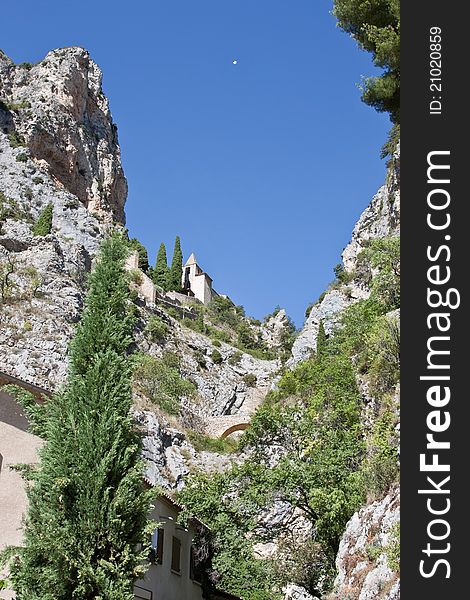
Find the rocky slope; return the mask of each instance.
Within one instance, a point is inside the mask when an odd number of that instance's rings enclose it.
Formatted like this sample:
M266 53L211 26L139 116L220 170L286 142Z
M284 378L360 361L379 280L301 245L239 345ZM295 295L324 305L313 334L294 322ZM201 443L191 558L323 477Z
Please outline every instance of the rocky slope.
M400 585L399 576L396 571L397 566L394 562L394 544L398 544L397 529L400 519L400 497L398 488L394 488L382 499L369 504L354 515L349 522L341 542L337 558L338 575L335 584L336 591L329 596L328 600L341 600L345 598L356 598L360 600L400 600Z

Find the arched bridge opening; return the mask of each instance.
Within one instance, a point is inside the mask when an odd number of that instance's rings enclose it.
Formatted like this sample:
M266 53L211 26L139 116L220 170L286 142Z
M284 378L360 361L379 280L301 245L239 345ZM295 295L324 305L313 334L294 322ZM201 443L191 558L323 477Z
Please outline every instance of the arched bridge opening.
M224 431L222 433L220 436L222 439L227 437L233 433L237 431L242 431L246 430L250 423L246 422L242 422L233 425L229 427Z

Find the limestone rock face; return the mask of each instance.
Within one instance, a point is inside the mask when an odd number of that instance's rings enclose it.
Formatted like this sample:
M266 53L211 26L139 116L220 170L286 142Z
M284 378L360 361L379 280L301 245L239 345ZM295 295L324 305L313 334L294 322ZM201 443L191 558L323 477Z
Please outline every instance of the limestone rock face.
M127 183L122 170L116 127L113 123L107 100L102 91L102 73L84 48L72 47L52 51L41 61L35 65L15 65L4 55L0 56L0 97L3 103L2 117L0 123L5 133L12 134L23 140L36 164L45 169L56 183L74 195L89 211L98 215L102 220L124 222L124 205L127 194Z
M143 443L143 451L142 455L146 465L146 477L149 483L155 486L160 486L168 490L181 488L183 484L183 479L189 472L188 462L195 459L196 454L194 448L186 440L182 433L170 427L165 427L154 414L148 411L137 411L133 414L137 422L141 425L145 435Z
M145 463L145 477L152 486L159 487L169 491L180 490L184 487L185 478L191 470L197 468L207 471L221 471L229 467L232 463L228 457L214 452L197 452L183 433L172 427L163 419L156 416L153 412L134 410L135 421L139 424L144 435L142 457Z
M282 346L283 340L284 337L289 328L289 320L285 310L281 308L280 310L268 318L267 321L262 324L261 329L261 337L269 348L274 348Z
M345 597L356 598L360 600L400 600L400 588L399 575L389 566L388 551L393 540L393 528L399 521L400 496L398 488L395 488L381 500L372 503L355 513L348 523L341 542L336 562L338 573L335 583L335 590L328 600L340 600Z
M186 373L197 383L199 394L209 403L211 416L216 416L242 414L251 415L262 401L269 390L271 382L280 365L278 360L264 360L255 358L248 354L242 353L239 360L233 365L229 361L238 351L228 344L222 343L218 350L222 357L222 363L215 364L211 357L214 348L208 338L195 332L186 330L181 332L178 336L179 343L184 342L193 352L184 352L183 357ZM206 368L201 370L197 368L194 352L198 350L206 356ZM250 385L245 382L246 376L254 376L254 384Z
M333 290L326 293L324 297L320 302L313 306L301 331L294 342L292 349L292 357L288 364L292 366L299 362L308 358L316 349L316 343L320 322L323 322L326 334L331 334L340 312L352 303L352 298L341 290Z
M0 311L0 370L47 388L54 388L64 380L67 348L83 303L85 278L104 235L124 217L125 181L120 164L119 149L107 102L101 91L101 73L85 51L78 47L50 52L43 61L34 67L17 66L0 52L0 269L2 285ZM33 236L32 226L49 203L53 211L51 232L44 236Z
M400 151L399 147L394 155L387 177L386 183L381 187L359 219L354 228L351 240L342 253L343 264L347 272L353 271L356 265L356 258L368 240L394 235L399 235L400 229Z

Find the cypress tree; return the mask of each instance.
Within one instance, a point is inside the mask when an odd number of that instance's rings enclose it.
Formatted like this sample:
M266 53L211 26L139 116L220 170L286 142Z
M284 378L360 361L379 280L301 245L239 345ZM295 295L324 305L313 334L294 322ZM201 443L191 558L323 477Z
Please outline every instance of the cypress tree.
M165 244L162 242L160 245L157 255L156 264L155 269L153 273L153 277L154 283L162 288L167 292L168 286L168 277L169 271L167 261L167 257Z
M33 483L28 490L29 507L25 524L24 546L10 566L13 585L19 600L132 600L133 581L141 573L143 556L136 548L145 538L150 500L149 492L144 491L140 458L140 442L130 412L132 402L130 361L128 355L133 323L128 310L128 289L123 266L127 243L119 236L114 235L103 243L100 259L90 277L90 285L82 318L69 351L70 364L67 382L63 390L49 401L45 445L41 452L38 470L32 476Z
M40 213L37 221L33 227L32 231L35 236L43 236L48 235L51 231L52 227L53 211L53 206L50 202Z
M327 349L328 339L325 330L324 325L322 319L319 324L319 328L317 336L316 345L316 355L319 357L325 355Z
M168 276L168 290L181 291L182 285L183 259L181 248L180 240L179 236L176 236L173 255L172 261Z
M131 238L128 243L129 247L133 250L137 251L139 259L139 263L138 265L141 270L146 273L149 269L148 256L147 250L139 240L135 238Z

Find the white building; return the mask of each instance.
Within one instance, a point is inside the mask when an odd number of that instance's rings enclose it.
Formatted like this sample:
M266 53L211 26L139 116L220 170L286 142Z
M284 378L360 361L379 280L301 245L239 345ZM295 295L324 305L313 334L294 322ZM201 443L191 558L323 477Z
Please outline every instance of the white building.
M203 565L198 566L195 560L194 547L194 539L198 530L207 529L206 525L194 517L190 520L186 527L178 523L178 517L182 507L173 501L170 497L163 493L156 499L154 508L149 517L159 524L152 536L152 543L151 564L143 579L137 581L134 587L134 600L241 600L239 597L215 588L206 586L206 596L203 592Z
M192 253L183 268L182 279L182 286L183 294L196 298L204 304L208 304L217 293L212 288L212 280L210 276L202 270L197 263L195 255Z
M149 517L159 524L152 537L152 547L151 564L144 578L136 582L134 590L134 600L202 600L202 576L195 567L193 557L194 550L192 544L198 525L204 526L198 520L192 519L186 529L176 521L182 508L165 495L159 495Z

